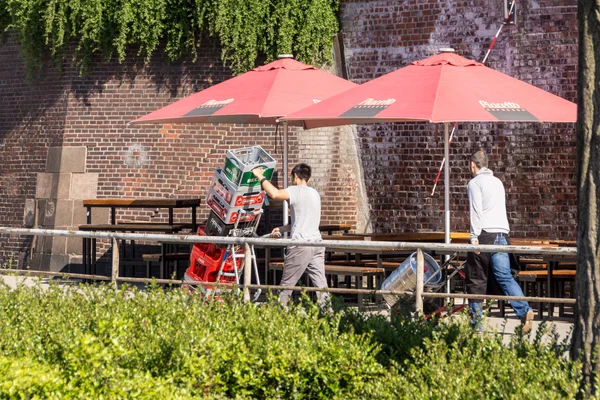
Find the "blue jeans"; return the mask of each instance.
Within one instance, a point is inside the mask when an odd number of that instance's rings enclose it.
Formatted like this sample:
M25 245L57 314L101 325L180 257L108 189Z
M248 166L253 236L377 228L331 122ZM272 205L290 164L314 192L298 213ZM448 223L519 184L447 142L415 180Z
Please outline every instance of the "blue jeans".
M492 253L490 257L490 267L493 274L501 288L505 296L524 296L523 292L520 287L511 274L510 263L510 258L508 253ZM469 313L475 326L479 328L479 322L482 316L481 300L469 300ZM519 301L511 300L510 303L518 318L524 318L531 309L527 301ZM493 244L496 245L508 245L505 235L499 232Z

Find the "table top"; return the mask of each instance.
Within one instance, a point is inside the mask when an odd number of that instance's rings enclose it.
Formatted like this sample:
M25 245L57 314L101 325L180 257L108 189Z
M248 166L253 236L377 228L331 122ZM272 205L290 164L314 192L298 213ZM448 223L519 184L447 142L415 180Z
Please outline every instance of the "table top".
M368 238L372 241L389 241L422 242L430 242L443 241L445 240L445 236L444 232L396 232L394 233L372 233L362 234L350 233L345 235L349 236L360 237L367 239ZM461 232L450 232L450 239L455 242L464 242L468 241L470 236L469 233Z
M129 207L134 208L153 207L176 208L180 208L198 206L202 203L202 199L186 199L164 198L137 198L133 199L119 198L106 198L102 199L93 199L83 200L83 206L88 207Z

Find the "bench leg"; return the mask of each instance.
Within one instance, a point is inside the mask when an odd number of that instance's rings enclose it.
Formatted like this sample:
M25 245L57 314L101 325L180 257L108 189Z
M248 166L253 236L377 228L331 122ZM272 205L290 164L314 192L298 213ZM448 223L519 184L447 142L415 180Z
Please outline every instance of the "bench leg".
M91 241L91 248L89 253L91 254L91 264L90 262L91 267L91 271L93 275L96 275L97 271L96 270L97 265L96 262L96 248L97 240L98 239L94 238Z
M557 284L557 297L560 298L564 298L564 289L565 281L561 280L556 280ZM563 317L564 315L564 303L560 303L559 306L559 317Z
M542 297L543 292L542 290L543 282L539 281L537 281L536 283L535 281L536 289L536 294L538 297ZM540 302L538 304L538 314L539 320L543 320L544 303Z
M384 273L382 273L376 275L376 283L375 289L377 290L381 289L381 286L384 279ZM381 304L383 303L382 296L381 294L377 294L375 300L377 305Z
M352 286L352 277L350 275L346 275L345 278L345 282L346 288L351 288Z

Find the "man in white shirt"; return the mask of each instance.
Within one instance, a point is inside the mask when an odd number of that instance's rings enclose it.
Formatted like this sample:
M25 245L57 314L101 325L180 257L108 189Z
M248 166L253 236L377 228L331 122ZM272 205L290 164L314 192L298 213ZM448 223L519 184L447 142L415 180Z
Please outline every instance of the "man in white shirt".
M471 155L470 166L473 178L468 184L468 194L470 206L470 244L510 245L509 225L507 217L505 200L506 196L503 184L488 168L488 159L486 153L482 151L478 151ZM510 258L508 253L476 253L469 253L467 258L468 264L466 271L466 283L467 293L474 294L486 294L488 286L488 275L490 270L505 296L523 296L523 292L511 273L510 264ZM528 303L524 301L516 301L510 300L516 315L522 320L524 333L531 331L534 314ZM482 315L481 300L470 300L469 304L473 325L479 329Z
M292 186L284 189L278 189L264 177L261 169L257 168L252 171L256 178L260 180L261 186L270 198L284 201L289 200L291 212L291 224L274 228L270 237L281 237L282 232L291 232L290 238L294 240L317 241L322 239L319 229L321 214L321 199L319 194L315 189L308 186L311 175L311 167L303 162L292 168L291 179ZM306 271L310 280L315 287L326 288L327 284L324 269L324 263L325 247L312 247L288 246L285 258L281 286L294 286ZM279 295L279 299L285 306L293 290L282 290ZM320 306L325 306L329 298L328 293L318 292Z

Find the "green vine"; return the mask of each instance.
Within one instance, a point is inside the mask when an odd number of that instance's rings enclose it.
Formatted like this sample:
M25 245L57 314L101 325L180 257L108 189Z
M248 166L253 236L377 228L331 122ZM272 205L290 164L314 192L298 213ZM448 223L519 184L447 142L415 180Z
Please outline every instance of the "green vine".
M4 35L9 32L14 34L21 46L28 72L32 76L43 67L42 54L47 48L56 62L63 63L69 44L76 43L73 58L83 75L87 72L95 55L100 55L106 59L117 58L121 63L131 49L137 49L137 56L143 56L147 64L161 44L169 60L173 61L191 55L195 61L203 39L217 38L222 47L222 61L237 74L247 71L255 65L257 58L264 57L268 61L275 59L278 54L291 53L300 61L313 64L323 64L331 61L331 42L338 29L336 13L340 0L1 0L0 5L0 32Z

